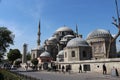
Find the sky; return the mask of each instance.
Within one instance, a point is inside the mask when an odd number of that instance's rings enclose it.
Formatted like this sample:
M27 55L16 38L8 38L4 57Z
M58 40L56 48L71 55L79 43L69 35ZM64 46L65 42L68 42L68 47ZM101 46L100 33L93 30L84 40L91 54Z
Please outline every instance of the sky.
M78 31L80 32L78 33L83 35L83 39L86 39L88 34L93 31L97 29L102 29L109 30L112 35L116 34L118 31L118 30L112 23L112 17L113 17L117 18L115 4L115 0L0 0L0 27L5 26L15 34L14 43L14 45L11 45L10 48L14 49L16 48L20 50L22 53L23 45L24 43L28 44L28 51L37 47L37 41L38 23L40 19L41 31L41 45L43 44L44 40L45 40L52 36L55 31L59 28L65 25L74 30L75 32L76 23L78 26ZM117 51L120 51L120 43L118 40L120 40L120 37L118 37L117 42L116 40ZM118 1L119 13L120 11L120 0L118 0Z

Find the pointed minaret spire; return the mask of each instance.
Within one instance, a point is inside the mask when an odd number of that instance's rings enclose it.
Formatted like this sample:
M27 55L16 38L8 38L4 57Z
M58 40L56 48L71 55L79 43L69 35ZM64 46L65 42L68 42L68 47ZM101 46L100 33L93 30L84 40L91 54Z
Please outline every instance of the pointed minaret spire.
M37 45L39 48L40 45L40 41L41 43L40 38L41 33L40 30L40 21L39 19L38 30L38 35L37 33L38 36Z
M76 37L78 37L78 25L76 23Z

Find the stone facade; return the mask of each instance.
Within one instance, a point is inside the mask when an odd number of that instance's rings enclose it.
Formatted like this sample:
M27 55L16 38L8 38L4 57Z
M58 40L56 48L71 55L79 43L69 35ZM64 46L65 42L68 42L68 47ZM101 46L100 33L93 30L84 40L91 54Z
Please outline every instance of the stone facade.
M107 70L107 74L111 74L111 69L112 71L113 67L117 69L119 74L120 74L120 66L119 68L120 64L120 58L113 58L115 59L111 58L113 59L105 59L91 60L86 60L76 61L62 62L57 63L55 64L59 67L57 68L61 70L61 68L64 64L64 66L71 65L71 71L75 72L79 72L79 68L80 64L82 67L82 71L85 72L86 71L87 72L91 71L89 72L97 72L102 74L103 72L103 64L105 64Z

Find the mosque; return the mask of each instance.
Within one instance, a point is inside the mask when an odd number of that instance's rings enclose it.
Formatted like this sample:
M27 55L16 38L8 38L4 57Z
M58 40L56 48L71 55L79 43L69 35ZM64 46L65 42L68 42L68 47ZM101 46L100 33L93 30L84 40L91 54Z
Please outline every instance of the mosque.
M81 66L82 64L82 69L85 71L92 71L101 72L102 70L102 65L105 64L108 66L108 72L110 72L110 70L113 66L114 63L114 67L119 68L120 64L117 63L120 63L120 59L116 58L116 41L114 42L113 43L110 49L110 52L108 57L107 55L107 51L110 41L111 37L112 39L113 37L109 31L102 29L98 29L94 30L88 34L87 38L85 39L83 39L81 34L78 33L78 28L76 24L76 31L73 31L70 27L66 26L63 26L57 29L51 37L46 40L45 40L43 45L40 45L40 38L41 34L40 29L40 21L38 27L38 32L37 47L36 49L32 49L31 52L31 57L32 59L36 58L39 60L39 64L42 64L44 67L45 70L48 67L48 64L54 62L58 69L61 69L62 66L67 66L68 64L70 65L72 70L77 72L80 64ZM47 64L47 67L46 66Z

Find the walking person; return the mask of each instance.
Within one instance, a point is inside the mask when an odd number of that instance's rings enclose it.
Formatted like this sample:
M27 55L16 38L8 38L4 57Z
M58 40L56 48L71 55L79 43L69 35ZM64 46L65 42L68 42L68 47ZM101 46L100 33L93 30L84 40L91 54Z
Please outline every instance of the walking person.
M79 70L79 74L81 72L82 74L82 67L80 63Z
M64 70L65 68L63 64L62 69L63 74L64 72Z
M107 74L107 70L105 64L103 64L103 74Z
M71 65L69 63L68 68L68 72L70 75L71 71Z

